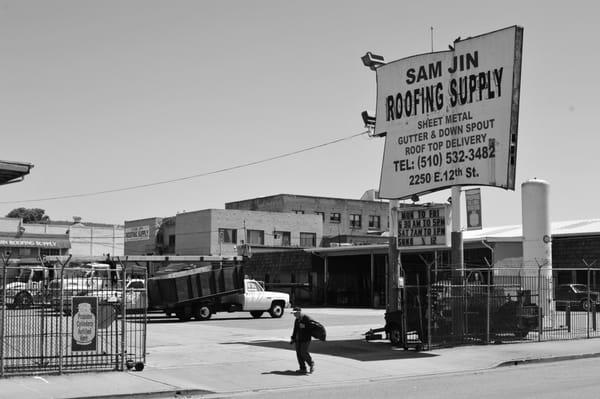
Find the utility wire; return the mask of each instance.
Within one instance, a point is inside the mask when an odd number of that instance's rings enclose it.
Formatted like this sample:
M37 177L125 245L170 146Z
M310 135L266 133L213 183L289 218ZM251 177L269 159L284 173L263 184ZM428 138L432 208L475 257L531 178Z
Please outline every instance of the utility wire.
M272 161L320 148L340 142L352 139L362 135L369 134L369 130L355 134L328 142L308 147L298 150L259 160L212 171L197 174L189 176L138 185L106 190L83 193L32 199L7 201L0 201L0 204L9 204L35 202L44 201L65 199L86 197L118 192L129 191L149 187L178 182L221 173Z

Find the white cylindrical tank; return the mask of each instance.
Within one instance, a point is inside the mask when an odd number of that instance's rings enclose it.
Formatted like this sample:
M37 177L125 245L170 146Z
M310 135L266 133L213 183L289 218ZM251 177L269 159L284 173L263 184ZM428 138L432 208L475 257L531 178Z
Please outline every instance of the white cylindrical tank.
M523 242L523 266L521 271L523 288L530 291L535 301L542 309L544 327L553 326L557 323L553 298L552 261L551 238L551 226L549 210L549 185L545 180L533 179L522 183L522 220Z
M552 260L551 251L551 228L549 210L549 184L545 181L537 179L532 179L522 183L522 219L523 241L523 267L527 269L532 268L537 269L540 265L545 269L550 268L550 277Z

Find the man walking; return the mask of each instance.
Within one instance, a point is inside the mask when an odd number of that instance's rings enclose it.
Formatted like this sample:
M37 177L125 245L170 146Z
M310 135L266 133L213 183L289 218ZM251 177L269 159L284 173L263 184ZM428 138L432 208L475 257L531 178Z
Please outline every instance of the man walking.
M292 311L295 317L294 327L290 343L295 344L295 348L299 367L298 373L307 374L307 364L309 367L309 373L314 372L314 363L309 352L309 348L311 340L310 322L313 320L310 317L302 313L301 307L294 307Z

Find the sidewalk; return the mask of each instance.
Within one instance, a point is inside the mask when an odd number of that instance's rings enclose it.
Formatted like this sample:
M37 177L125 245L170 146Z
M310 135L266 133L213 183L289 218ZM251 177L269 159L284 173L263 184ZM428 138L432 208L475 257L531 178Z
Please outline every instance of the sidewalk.
M379 324L383 318L383 311L370 309L313 308L307 311L318 319L326 321L328 337L327 342L313 341L311 351L316 364L315 373L310 375L296 375L297 364L294 348L288 343L292 318L252 320L234 313L206 322L179 323L159 318L150 324L145 369L140 372L103 372L31 377L13 377L0 379L0 399L29 399L54 398L58 399L123 397L221 397L248 392L317 386L333 386L341 384L406 378L447 373L461 373L539 361L551 361L600 356L600 339L466 346L421 352L393 348L388 341L364 341L364 332Z
M424 352L393 350L386 342L340 341L316 342L312 346L317 369L313 375L297 375L292 371L296 368L295 355L286 342L266 341L254 341L242 352L239 344L231 344L231 349L202 352L202 360L198 359L199 353L191 353L169 356L170 361L165 362L160 353L155 353L159 361L149 363L143 372L109 372L30 377L13 377L0 380L0 398L36 399L41 398L162 397L189 396L210 397L254 391L325 385L334 385L353 382L393 379L447 373L457 373L488 369L501 366L510 366L529 362L554 361L600 356L600 340L584 340L458 347Z

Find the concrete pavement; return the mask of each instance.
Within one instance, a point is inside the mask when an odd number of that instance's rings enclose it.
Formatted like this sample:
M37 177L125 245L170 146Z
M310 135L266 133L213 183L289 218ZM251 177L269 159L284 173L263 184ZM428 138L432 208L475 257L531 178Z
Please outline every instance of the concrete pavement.
M260 331L242 328L232 332L224 339L223 328L206 323L201 326L203 339L184 345L169 342L158 334L155 345L149 345L146 367L142 372L112 372L69 374L57 376L13 377L0 380L0 398L36 399L41 398L158 397L224 397L259 391L331 385L423 376L444 373L461 373L532 362L564 360L600 356L600 339L468 346L420 352L392 348L386 341L365 342L360 335L373 326L333 326L327 330L330 340L325 342L313 341L311 349L316 365L315 374L298 376L294 371L297 367L294 350L288 343L289 329L276 330ZM309 312L315 314L339 311L334 309L314 309ZM181 324L181 330L199 328L191 324Z

